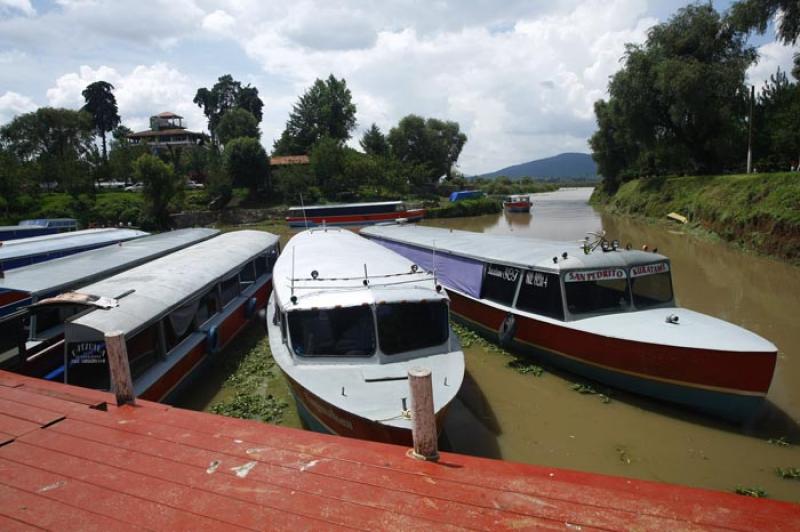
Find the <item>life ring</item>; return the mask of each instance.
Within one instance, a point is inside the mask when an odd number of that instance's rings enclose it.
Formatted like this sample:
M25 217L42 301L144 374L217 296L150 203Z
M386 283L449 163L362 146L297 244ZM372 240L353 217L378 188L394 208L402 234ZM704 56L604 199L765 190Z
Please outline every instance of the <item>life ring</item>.
M501 324L498 333L498 342L502 347L506 347L511 344L515 335L517 327L514 315L509 312Z

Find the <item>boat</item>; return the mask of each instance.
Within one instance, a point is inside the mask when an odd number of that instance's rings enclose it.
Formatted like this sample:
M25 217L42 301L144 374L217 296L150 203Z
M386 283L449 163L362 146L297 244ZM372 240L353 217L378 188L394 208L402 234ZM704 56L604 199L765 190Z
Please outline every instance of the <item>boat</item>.
M135 239L150 234L143 231L132 229L126 229L108 228L104 229L92 229L24 238L3 242L0 246L0 274L10 269L22 267L66 256Z
M350 437L407 445L412 443L408 375L409 368L423 367L431 370L437 426L440 430L449 405L460 388L464 374L464 358L458 340L449 327L447 294L433 277L402 257L349 231L336 228L321 228L301 232L290 240L274 267L275 285L267 310L267 324L272 355L285 376L305 424L314 430Z
M381 202L301 206L290 207L286 219L290 227L299 227L310 228L324 225L328 226L365 225L396 220L400 219L411 222L415 222L424 218L426 209L409 209L402 200Z
M532 204L529 195L526 194L522 195L511 195L506 197L503 201L503 206L506 211L511 212L529 212Z
M64 322L74 314L85 309L79 305L54 307L49 305L37 306L39 302L96 282L213 237L220 232L215 229L193 227L140 238L114 246L89 251L54 260L12 270L0 281L0 367L31 376L55 379L63 374Z
M772 380L778 348L758 335L725 321L677 306L673 292L670 260L663 255L649 251L621 249L617 242L604 239L581 244L538 240L425 227L390 225L361 229L361 234L408 258L428 271L433 271L450 294L453 317L509 348L536 355L546 363L611 386L674 403L729 420L742 421L752 416L763 402Z
M60 218L56 219L40 219L22 220L17 226L0 226L0 241L4 241L59 233L73 231L77 230L77 220L70 218Z
M464 190L460 191L456 191L452 192L449 196L449 202L456 202L466 200L479 199L485 197L485 192L478 190Z
M227 233L191 246L82 288L40 301L37 306L56 310L77 306L83 310L64 323L64 372L59 380L69 384L98 389L109 389L109 373L105 341L106 333L123 333L136 396L146 400L168 402L190 383L193 377L250 322L265 305L271 290L272 267L279 252L278 237L267 232L247 230Z

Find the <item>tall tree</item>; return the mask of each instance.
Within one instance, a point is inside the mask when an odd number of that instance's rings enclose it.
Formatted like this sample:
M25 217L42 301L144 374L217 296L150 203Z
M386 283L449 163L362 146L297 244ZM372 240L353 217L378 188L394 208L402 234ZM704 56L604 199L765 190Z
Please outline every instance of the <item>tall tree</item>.
M252 113L242 108L234 108L224 114L217 128L217 136L219 141L223 146L233 139L241 137L260 138L260 131L258 126L258 122Z
M247 85L243 87L241 83L228 74L221 76L211 89L205 88L198 89L192 102L202 108L204 113L208 120L208 126L213 141L217 141L217 129L222 118L229 110L238 107L250 112L259 124L263 116L263 102L258 95L258 89Z
M108 161L106 142L106 133L111 131L120 124L121 120L118 111L117 103L113 93L114 87L110 83L103 81L98 81L88 85L82 92L84 98L86 103L81 110L89 113L92 117L92 122L95 130L102 140L102 153L104 161Z
M729 14L729 20L736 30L746 32L757 31L760 35L765 33L770 22L777 17L777 38L786 45L795 45L800 37L800 3L796 0L739 0L732 5ZM795 53L793 75L796 79L800 80L800 53Z
M388 155L389 151L389 144L385 136L374 122L369 129L365 131L360 141L360 145L364 152L369 155L384 156Z
M143 184L143 194L145 201L145 213L146 221L159 229L165 229L170 226L169 209L169 204L182 190L182 179L176 175L172 167L151 154L143 154L134 163L134 175L137 181Z
M747 90L744 84L745 73L756 57L754 49L745 45L745 36L732 30L710 4L683 7L668 22L651 27L645 45L628 45L622 69L614 75L609 85L609 100L595 105L600 130L589 140L595 159L602 167L608 186L618 182L618 178L669 173L712 173L739 166L746 143Z
M452 175L452 170L467 140L466 135L461 132L458 123L431 118L425 119L420 116L411 114L401 119L397 126L390 130L388 138L392 154L402 162L418 166L423 165L428 168L428 174L424 181L431 183L443 176L449 179Z
M269 158L259 141L253 138L241 137L232 140L226 145L224 155L225 159L224 163L225 171L235 185L248 187L251 195L254 196L260 186L264 186L267 190L271 190Z
M309 153L313 145L323 137L327 137L341 143L348 140L356 124L356 107L352 100L352 96L344 79L339 80L331 74L325 81L319 79L302 95L294 106L281 137L275 142L273 150L276 155L295 155Z

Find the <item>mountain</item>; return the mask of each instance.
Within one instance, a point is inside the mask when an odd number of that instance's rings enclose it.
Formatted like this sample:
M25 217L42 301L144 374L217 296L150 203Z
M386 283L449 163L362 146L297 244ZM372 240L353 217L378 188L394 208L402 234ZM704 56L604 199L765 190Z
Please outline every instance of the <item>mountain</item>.
M524 177L541 178L546 178L550 180L573 179L597 179L597 167L590 154L580 153L563 153L554 156L507 167L499 170L481 175L480 177L489 178L504 176L514 179L519 179Z

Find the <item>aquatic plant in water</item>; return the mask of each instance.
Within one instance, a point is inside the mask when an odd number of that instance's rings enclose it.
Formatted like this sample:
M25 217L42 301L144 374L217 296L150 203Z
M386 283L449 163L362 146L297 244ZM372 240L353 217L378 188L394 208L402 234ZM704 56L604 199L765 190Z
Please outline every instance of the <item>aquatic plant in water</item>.
M795 467L791 467L787 468L776 467L775 471L778 476L785 479L789 479L800 480L800 468Z
M759 487L749 487L737 486L734 491L736 494L747 496L759 498L764 498L768 496L767 492L763 489Z

